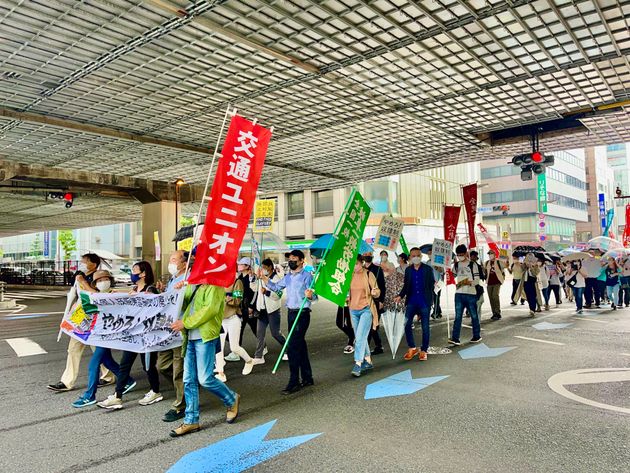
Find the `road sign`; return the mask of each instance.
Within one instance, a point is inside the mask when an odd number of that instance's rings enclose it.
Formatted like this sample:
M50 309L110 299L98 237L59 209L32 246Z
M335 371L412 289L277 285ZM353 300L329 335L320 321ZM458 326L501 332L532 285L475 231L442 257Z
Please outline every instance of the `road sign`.
M543 213L547 213L547 195L546 174L544 173L538 175L537 182L538 207L539 212Z
M49 230L44 232L43 251L43 256L46 257L50 257L50 234Z

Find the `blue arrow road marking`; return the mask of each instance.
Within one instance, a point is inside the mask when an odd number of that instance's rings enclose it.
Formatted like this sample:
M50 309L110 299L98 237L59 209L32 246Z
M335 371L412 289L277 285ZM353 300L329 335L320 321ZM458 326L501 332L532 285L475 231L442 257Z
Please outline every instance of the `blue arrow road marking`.
M412 394L442 380L449 376L439 376L413 379L410 368L409 369L370 384L366 386L365 396L365 400L387 397L399 396Z
M481 343L481 344L468 348L461 350L458 352L461 358L465 360L470 359L494 357L501 355L517 347L512 347L490 348L485 344Z
M320 433L264 441L277 419L267 423L192 452L185 455L170 468L167 473L239 473L287 451L322 434Z
M566 328L574 324L570 323L561 323L557 324L546 322L541 322L533 325L531 326L537 330L550 330Z

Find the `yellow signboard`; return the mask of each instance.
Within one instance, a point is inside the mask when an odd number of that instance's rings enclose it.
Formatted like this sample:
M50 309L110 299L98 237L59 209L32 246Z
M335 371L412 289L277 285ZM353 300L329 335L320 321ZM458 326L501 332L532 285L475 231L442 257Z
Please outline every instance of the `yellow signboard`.
M275 205L276 201L273 199L266 199L262 200L255 200L253 232L258 233L271 232L274 221L275 209Z

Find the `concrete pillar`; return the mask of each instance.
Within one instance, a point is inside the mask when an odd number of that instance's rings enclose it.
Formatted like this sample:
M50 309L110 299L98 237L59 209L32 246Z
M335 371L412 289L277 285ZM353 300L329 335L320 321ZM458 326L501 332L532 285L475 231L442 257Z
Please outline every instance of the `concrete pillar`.
M308 240L313 238L313 195L311 190L306 190L303 192L304 214L304 221L305 225L304 232L304 239Z
M150 262L154 269L157 278L168 274L168 261L171 252L175 250L175 245L172 241L176 231L176 224L179 220L179 216L176 216L176 206L174 201L161 201L159 202L144 204L142 207L142 255L143 259ZM154 232L157 231L159 236L161 248L161 261L156 265L155 255Z

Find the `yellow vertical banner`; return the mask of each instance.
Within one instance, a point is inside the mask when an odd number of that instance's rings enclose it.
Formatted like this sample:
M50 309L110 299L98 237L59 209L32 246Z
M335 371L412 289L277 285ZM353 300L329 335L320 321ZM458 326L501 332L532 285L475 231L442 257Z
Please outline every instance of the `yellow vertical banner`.
M160 244L159 233L158 231L154 231L153 237L154 235L155 255L155 260L160 262L161 258L161 248Z
M271 232L274 221L275 211L275 205L276 201L273 199L263 199L255 201L254 213L253 232L258 233Z

